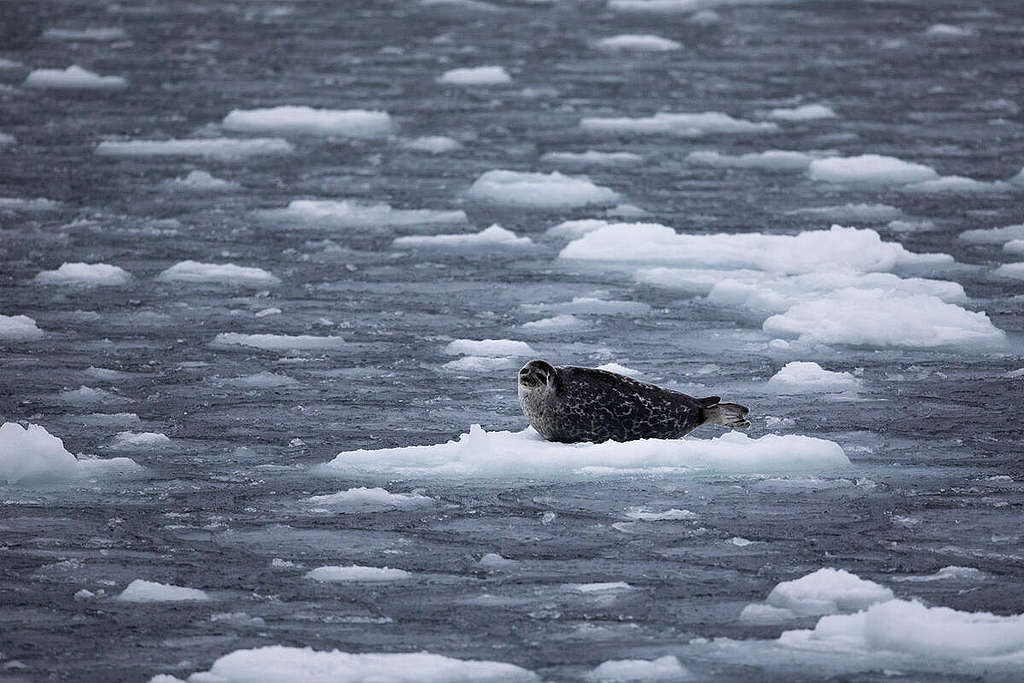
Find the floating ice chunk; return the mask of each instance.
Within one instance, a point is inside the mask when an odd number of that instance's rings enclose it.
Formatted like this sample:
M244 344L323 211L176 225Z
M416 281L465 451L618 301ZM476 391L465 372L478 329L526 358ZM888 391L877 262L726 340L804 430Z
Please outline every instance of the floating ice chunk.
M1008 242L1012 240L1020 240L1024 239L1024 224L1017 224L999 228L966 230L960 233L959 239L968 242L980 244L999 244Z
M639 378L641 375L640 371L634 369L614 362L610 362L597 366L597 369L615 373L634 378Z
M883 222L903 218L904 214L902 210L891 205L876 203L851 203L849 204L804 208L788 211L786 215L801 215L822 216L831 220L842 221L860 221Z
M971 581L973 582L985 580L986 576L984 572L978 569L970 567L952 566L947 566L938 570L933 574L922 576L901 576L893 577L893 580L908 582L923 582L944 581L948 580L955 581Z
M210 615L210 621L216 623L225 623L238 626L247 626L262 627L266 625L265 620L260 617L254 617L242 611L230 612L214 613Z
M22 198L0 197L0 211L47 211L55 209L60 206L60 202L44 198L40 198L30 199Z
M598 40L595 44L599 49L617 51L659 52L677 50L683 47L679 42L654 35L646 34L623 34Z
M569 243L559 254L560 258L643 263L662 263L699 268L748 268L780 273L807 273L835 268L849 268L860 272L887 271L897 266L950 264L954 260L947 254L921 254L909 252L900 243L884 242L875 230L833 226L830 230L804 231L794 236L757 233L697 235L677 233L669 227L655 224L621 224L608 225Z
M905 220L898 220L890 221L886 226L887 229L895 232L919 232L935 230L937 226L931 221L926 219L909 221Z
M464 247L468 248L487 247L525 247L533 245L532 239L525 236L521 237L499 225L495 224L478 233L458 234L423 235L413 235L396 238L393 242L393 246L399 247L410 246L417 247Z
M245 389L262 389L279 388L298 385L300 383L293 378L286 375L275 374L275 373L265 371L241 377L232 378L219 381L223 385Z
M86 89L109 90L121 89L127 87L127 81L123 77L115 76L102 76L73 64L66 69L38 69L31 72L23 83L23 87L50 89Z
M955 176L943 176L936 179L911 184L904 187L903 191L919 193L943 193L970 194L993 193L1014 191L1019 188L1015 185L1007 182L999 181L990 182L980 181L966 177Z
M514 340L498 339L473 340L467 339L458 339L451 342L445 347L444 352L449 355L467 355L492 357L503 356L525 356L536 355L536 353L526 342Z
M700 26L711 26L720 23L722 17L716 12L709 9L705 9L696 12L689 17L688 22Z
M893 347L914 348L955 348L978 351L997 349L1007 346L1006 334L994 326L984 312L973 312L930 295L895 295L887 290L847 288L823 296L816 300L801 302L783 313L769 317L762 325L763 330L772 335L797 338L800 342L810 344L841 344L879 348Z
M123 29L115 27L105 27L103 28L68 29L55 28L46 29L41 36L45 39L50 40L84 42L106 42L126 39L126 34Z
M111 448L121 450L157 448L165 446L171 443L171 439L164 434L155 432L140 432L122 431L115 436L111 444Z
M606 209L604 214L610 217L621 217L632 218L641 217L647 215L649 212L635 205L629 204L619 204L619 205Z
M579 329L585 325L584 321L574 315L568 314L561 314L555 316L525 323L521 327L525 330L532 332L549 333L559 332Z
M423 209L396 209L385 203L367 204L346 200L292 200L286 208L257 211L257 215L270 222L309 227L329 227L336 228L359 227L388 227L427 224L454 224L467 222L466 214L462 210L446 211Z
M1024 239L1016 239L1006 242L1003 246L1003 251L1007 253L1016 254L1024 254Z
M821 471L845 466L850 463L839 444L830 441L798 435L767 435L754 440L735 431L712 439L647 440L593 444L561 444L546 441L530 428L520 432L488 432L474 424L469 432L445 444L343 452L321 469L325 472L343 475L410 476L432 476L446 478L484 477L562 478L569 477L631 474L640 472L655 473L685 472L694 470L728 472L768 472L802 470Z
M485 553L477 563L477 566L492 571L499 571L517 568L520 564L520 562L503 557L499 554L495 553Z
M943 39L958 39L976 36L975 32L968 28L953 25L937 23L930 26L923 32L928 38Z
M17 141L15 137L12 135L4 133L0 133L0 145L16 144Z
M377 512L391 510L406 510L429 506L433 505L435 501L430 497L416 493L392 493L382 488L357 487L332 494L314 496L303 499L303 502L319 508L327 508L334 512L347 513L360 513Z
M877 583L863 579L842 569L824 568L798 579L779 583L768 595L766 603L770 606L782 609L788 609L800 616L814 616L861 610L878 603L893 599L893 594L891 590Z
M445 369L460 372L477 372L486 373L515 368L521 366L521 359L514 357L492 357L468 355L458 359L447 362L441 366Z
M223 127L228 130L250 133L271 132L285 134L302 134L364 138L387 137L392 131L392 123L388 112L356 109L343 110L316 109L306 106L285 105L276 107L250 110L233 110L223 120Z
M544 234L548 237L558 239L569 240L576 239L601 228L606 227L613 224L607 221L596 219L583 219L566 221L547 229Z
M130 400L113 393L100 389L88 387L83 385L74 390L66 390L59 393L58 398L63 402L79 405L86 405L100 403L115 403Z
M646 134L666 134L684 137L699 137L707 134L754 133L774 132L778 129L777 124L770 122L753 122L736 118L721 112L687 113L675 113L659 112L650 117L632 118L627 117L609 118L595 117L582 119L580 125L584 130Z
M523 207L550 208L575 207L588 205L613 203L619 199L619 195L609 188L597 185L585 177L567 176L556 171L549 174L534 172L520 172L504 170L492 170L484 173L471 186L467 193L473 199L492 203Z
M189 676L190 683L320 683L366 683L372 681L385 683L537 683L541 680L531 672L511 664L489 661L460 660L426 652L410 653L372 653L352 654L336 650L326 651L280 646L269 646L260 648L236 650L216 660L209 671ZM149 683L164 683L155 677Z
M1022 280L1024 280L1024 262L1005 264L1000 266L993 271L993 274L998 277Z
M752 603L745 606L739 615L738 620L743 623L758 625L768 625L781 623L798 618L798 616L792 609L774 607L770 605L756 603Z
M752 168L779 171L802 171L807 169L815 157L809 154L801 152L777 150L771 150L759 153L750 153L737 156L724 155L714 151L699 151L691 152L686 159L691 163L728 168Z
M577 592L590 594L595 593L617 592L633 590L632 586L626 582L622 581L617 581L613 582L574 583L564 584L567 589Z
M408 579L413 576L410 572L386 567L374 567L355 565L348 566L321 566L306 573L304 577L321 582L360 582L371 583L395 581Z
M812 161L808 169L809 177L814 180L838 184L849 184L874 186L901 185L936 180L940 177L935 170L925 165L904 161L898 158L872 154L850 157L829 157Z
M164 282L181 282L215 284L221 284L256 287L267 287L280 284L280 279L267 271L256 267L245 267L232 264L220 264L204 263L188 260L176 264L158 274L156 280Z
M219 333L210 344L216 348L229 348L237 346L261 349L271 351L291 351L339 349L345 347L346 343L341 337L335 336L289 335L264 334Z
M626 152L604 152L593 150L588 150L582 153L562 152L549 152L541 156L540 161L554 164L574 166L594 165L601 166L635 165L643 162L643 157L637 154Z
M102 156L132 157L141 156L173 156L210 158L224 161L244 159L260 155L277 155L288 154L294 151L293 145L281 138L253 138L245 139L223 138L203 138L201 139L175 139L156 141L149 140L111 141L102 142L95 148L95 154Z
M200 170L193 170L187 176L171 180L166 183L168 186L180 189L199 192L204 191L226 191L236 189L241 186L237 183L212 176L210 173Z
M45 334L43 330L38 327L35 320L29 316L21 315L7 316L0 313L0 341L13 342L33 341L41 339Z
M625 515L627 518L641 521L665 521L693 520L698 517L694 512L688 510L673 508L663 511L651 511L644 507L631 507L626 510Z
M809 104L791 108L777 108L770 110L767 114L768 118L785 121L803 121L836 118L836 114L833 109L827 106L819 104Z
M121 267L100 263L93 264L85 263L64 263L57 270L43 271L36 275L33 281L38 284L51 285L108 286L120 286L128 284L131 280L131 275Z
M595 683L663 683L693 680L693 676L680 662L675 656L668 655L654 660L613 660L605 661L584 676L584 680Z
M496 85L509 83L513 80L503 66L480 66L467 68L458 68L447 71L438 79L438 83L469 86L486 85Z
M787 364L768 380L767 387L772 390L784 394L857 391L861 385L861 381L850 372L836 372L823 369L820 365L814 362L793 361Z
M615 315L641 315L650 312L650 306L641 302L602 299L597 297L575 297L569 302L545 304L522 304L523 309L534 312L549 311L559 313L580 314Z
M62 440L51 434L42 426L31 424L26 428L14 422L5 422L0 428L0 480L10 484L39 484L70 481L93 476L105 476L131 473L141 468L132 460L127 458L99 459L78 459L64 448Z
M9 59L0 57L0 69L12 69L21 67L23 65L21 63L14 60Z
M424 136L402 142L402 146L410 150L429 152L433 154L439 154L454 151L462 148L462 144L450 137L444 136Z
M209 601L209 597L204 591L192 588L154 582L139 579L134 579L116 598L121 601L139 603L166 602Z

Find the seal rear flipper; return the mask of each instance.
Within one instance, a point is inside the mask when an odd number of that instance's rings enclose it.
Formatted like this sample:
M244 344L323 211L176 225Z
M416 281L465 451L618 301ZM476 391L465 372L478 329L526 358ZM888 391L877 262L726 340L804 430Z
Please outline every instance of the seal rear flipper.
M744 429L750 426L750 422L746 419L749 409L741 405L733 403L719 403L704 407L705 423L717 424L734 429ZM705 400L701 398L701 403Z

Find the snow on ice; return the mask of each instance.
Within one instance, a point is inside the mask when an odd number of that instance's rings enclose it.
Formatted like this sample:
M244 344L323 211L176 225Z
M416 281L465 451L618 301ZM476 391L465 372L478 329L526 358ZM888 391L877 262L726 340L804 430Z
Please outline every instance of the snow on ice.
M582 119L580 125L584 130L603 132L646 134L663 134L684 137L699 137L709 134L730 134L775 132L778 128L777 124L770 122L754 122L736 118L721 112L687 113L677 113L659 112L650 117L631 118L627 117L590 117Z
M411 573L403 570L385 567L375 567L355 565L348 566L322 566L305 573L306 578L325 583L334 582L351 582L376 583L405 580L414 577Z
M25 315L17 315L11 316L0 314L0 341L11 342L16 342L35 341L43 338L45 332L38 327L34 319Z
M204 263L189 260L178 263L161 272L155 279L165 282L179 282L217 284L257 287L265 287L280 284L280 279L265 270L255 267L245 267L232 264L220 264Z
M406 510L434 505L434 499L418 493L392 493L382 488L356 487L332 494L312 496L302 500L316 509L324 509L332 512L357 514L393 510Z
M540 158L540 162L571 166L584 166L588 165L603 166L622 166L639 164L643 162L643 157L637 154L628 152L604 152L593 150L589 150L580 153L566 152L551 152L543 154Z
M384 203L364 203L347 200L292 200L286 208L256 211L258 217L268 222L290 226L343 228L352 227L390 227L429 224L456 224L468 221L465 212L458 210L398 209Z
M386 137L392 133L393 127L390 115L386 111L316 109L306 106L285 105L270 108L247 110L233 110L223 120L223 127L227 130L250 133L305 134L311 135L368 138Z
M232 348L236 347L253 348L279 352L338 349L345 347L347 343L340 337L334 336L258 334L228 333L219 333L210 344L215 348Z
M761 153L749 153L736 156L725 155L715 151L696 151L688 154L687 161L696 164L727 168L751 168L774 171L805 171L816 157L810 154L801 152L778 150L769 150Z
M827 106L819 104L809 104L791 108L776 108L767 112L767 117L772 119L793 122L836 118L836 114L833 109Z
M102 156L125 157L167 156L200 157L224 161L243 160L254 156L290 154L295 150L290 143L280 138L250 138L246 139L226 138L202 138L196 139L106 141L100 143L95 150L95 154Z
M100 459L77 458L65 449L61 439L51 434L42 426L31 424L26 428L14 422L5 422L0 428L0 479L10 484L30 485L65 482L94 477L108 477L136 472L141 469L133 460L126 458Z
M679 42L654 35L646 34L622 34L598 40L594 45L601 50L620 51L659 52L677 50L683 47Z
M818 393L827 393L857 391L861 385L861 381L850 372L838 372L826 370L817 363L811 362L794 361L787 364L768 380L767 386L770 390L783 394Z
M491 203L522 207L548 208L577 207L592 204L609 204L619 200L619 195L609 188L594 184L588 178L564 175L556 171L549 174L537 172L520 172L505 170L492 170L484 173L473 184L466 194L473 199Z
M495 224L477 233L471 233L403 236L395 239L392 245L399 247L457 248L461 247L470 248L499 247L523 247L532 246L533 242L529 237L516 235L515 233Z
M584 680L590 683L666 683L695 680L693 676L680 662L676 656L667 655L653 660L611 660L604 662L584 676Z
M122 286L128 284L132 278L128 272L117 266L101 263L64 263L57 269L38 273L33 280L36 284L51 285L111 286Z
M117 600L125 602L142 603L167 602L185 602L208 601L209 597L203 590L155 582L139 579L135 579L117 596Z
M438 79L438 83L468 86L481 86L506 84L511 82L512 78L502 66L480 66L478 67L458 68L447 71Z
M216 177L205 171L199 170L193 170L183 177L167 181L166 185L171 188L197 192L207 192L228 191L238 189L240 185L234 182Z
M103 76L87 70L77 65L73 65L63 69L38 69L31 72L23 83L24 87L45 89L98 90L112 90L123 89L128 85L125 78L117 76Z

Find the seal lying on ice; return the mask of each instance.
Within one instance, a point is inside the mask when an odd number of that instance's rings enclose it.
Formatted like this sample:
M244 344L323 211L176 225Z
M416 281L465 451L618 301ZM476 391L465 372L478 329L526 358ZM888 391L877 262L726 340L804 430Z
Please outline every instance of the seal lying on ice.
M720 397L696 398L608 371L572 366L555 367L542 360L532 360L521 369L518 376L518 395L523 411L532 427L547 440L559 442L581 442L626 441L649 438L680 438L702 424L715 424L742 430L750 425L745 416L750 412L746 407L732 403L720 403Z

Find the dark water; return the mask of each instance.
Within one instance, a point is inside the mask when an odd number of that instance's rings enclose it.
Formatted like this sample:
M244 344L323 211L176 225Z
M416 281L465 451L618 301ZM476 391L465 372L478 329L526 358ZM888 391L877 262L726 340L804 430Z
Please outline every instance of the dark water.
M831 565L937 605L1006 615L1023 613L1021 380L1004 376L1019 366L1024 284L989 277L991 267L1008 259L996 245L968 245L957 233L1021 222L1021 193L923 195L823 186L796 174L694 166L684 159L695 148L738 154L774 148L891 155L980 180L1008 179L1023 167L1024 10L1018 2L815 2L720 8L720 23L703 27L680 15L618 14L594 2L502 3L497 11L410 2L6 2L0 5L0 56L23 65L0 70L0 130L17 140L0 148L0 196L57 200L52 211L0 210L0 313L29 315L48 333L42 341L0 345L0 417L43 425L73 452L112 457L111 438L122 430L162 432L173 439L166 449L119 452L146 466L142 476L44 488L0 487L1 676L29 680L146 680L159 672L186 676L234 649L278 644L361 652L419 651L515 663L553 680L574 680L605 660L675 655L701 679L885 678L878 664L753 660L687 644L693 638L769 639L813 621L756 627L736 620L744 604L762 601L775 584ZM564 263L542 231L566 219L602 217L602 209L500 209L466 200L464 190L487 169L554 170L537 160L545 151L631 151L646 158L642 167L587 167L587 175L681 232L792 232L829 226L821 217L786 213L811 206L882 202L934 223L936 230L900 234L857 220L913 251L947 252L965 265L954 276L1011 341L1009 353L838 348L809 357L834 370L864 369L858 400L772 396L762 384L786 361L767 351L759 320L675 292L635 284L630 274ZM338 480L309 470L344 450L444 442L478 422L488 429L522 429L512 370L473 374L443 369L449 339L526 338L515 327L539 317L522 306L594 294L651 305L647 314L595 317L581 331L528 337L539 354L561 364L623 363L653 381L704 387L794 423L780 431L834 439L854 462L846 472L775 477L721 474L555 481ZM408 150L395 139L358 140L291 135L293 155L233 160L99 157L92 152L101 140L214 136L228 111L282 104L387 110L400 138L450 134L464 147L438 155ZM360 199L405 208L464 209L474 231L496 222L539 243L533 250L401 250L390 241L409 232L452 232L453 226L343 229L267 225L252 213L299 198ZM720 111L745 118L798 100L830 103L839 119L790 125L768 135L622 136L580 130L584 116L648 116L657 111ZM363 485L424 492L438 502L427 509L356 514L314 513L299 499ZM160 271L184 259L262 267L283 281L270 289L167 284L153 280ZM318 584L270 563L276 557L304 565L353 564L402 567L422 578L391 585ZM218 332L341 335L348 346L301 355L210 347ZM35 274L74 261L117 264L135 277L127 287L65 288L32 284ZM130 81L119 91L54 91L20 87L29 69L74 65ZM132 605L110 599L136 577L205 589L212 603ZM593 39L621 33L654 33L684 44L674 53L610 54L592 48ZM503 64L514 82L493 88L451 88L434 81L447 68ZM163 184L196 168L238 183L239 189L216 194L179 192ZM566 596L562 584L625 580L636 589L609 601ZM697 520L621 526L626 507L691 509ZM127 38L103 42L44 39L44 29L121 27ZM892 577L931 573L949 564L981 569L986 580L898 583ZM986 672L919 661L900 668L908 678L971 679ZM237 389L222 381L263 371L288 375L299 382L280 388ZM117 394L105 405L70 405L57 395L84 384ZM515 570L488 573L475 564L487 552L521 561ZM923 35L937 22L972 28L971 37L942 40ZM97 421L96 413L137 413L136 425ZM90 365L128 373L113 382L89 376ZM264 620L256 624L210 616L234 611ZM105 596L76 602L71 595L83 588Z

